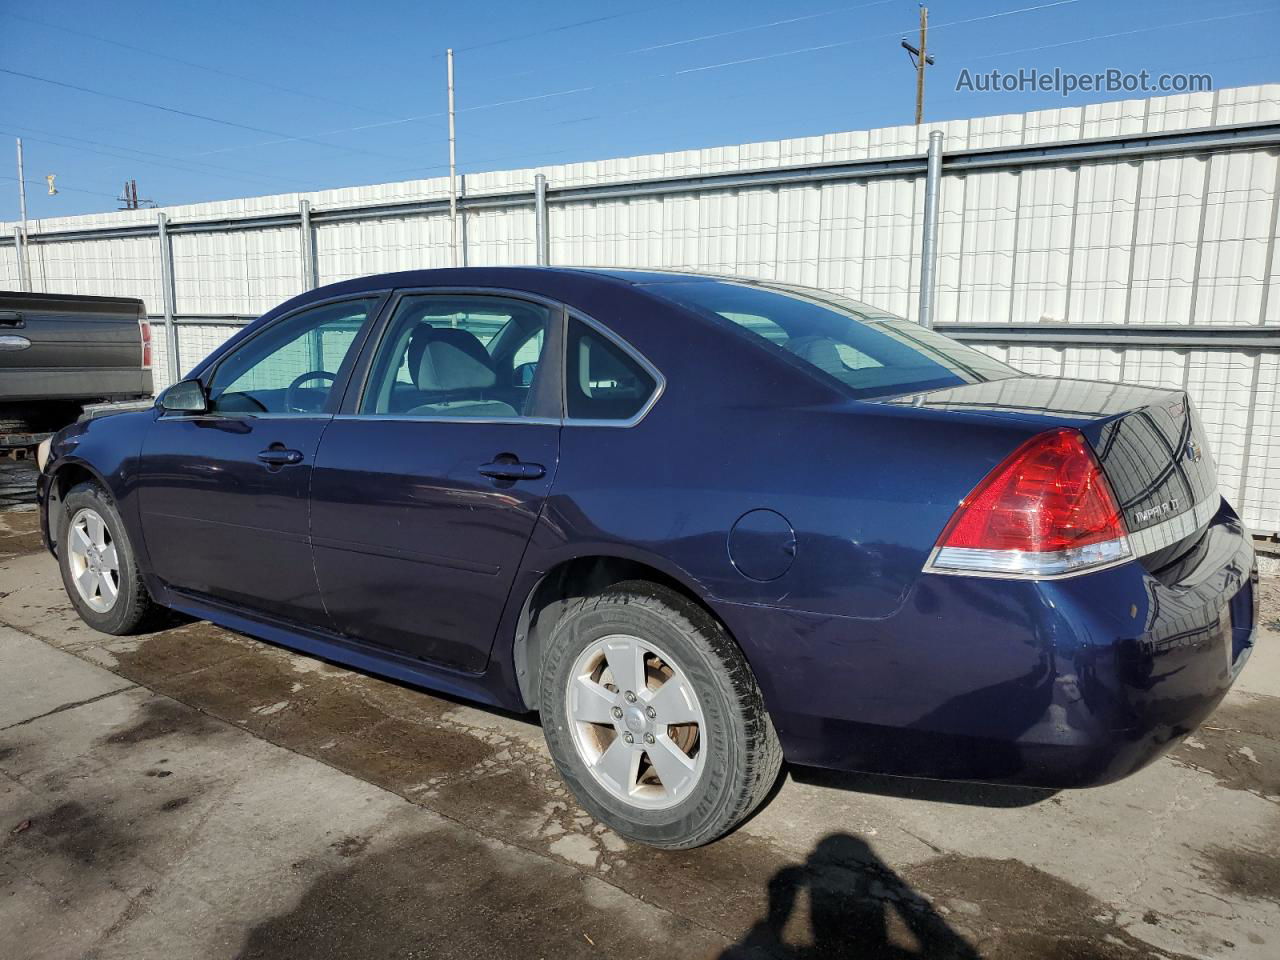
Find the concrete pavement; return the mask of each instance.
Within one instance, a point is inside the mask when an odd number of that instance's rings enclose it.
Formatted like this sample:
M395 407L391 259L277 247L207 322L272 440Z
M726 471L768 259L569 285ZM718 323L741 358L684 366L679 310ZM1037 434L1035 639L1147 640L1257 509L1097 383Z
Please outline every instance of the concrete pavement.
M645 956L682 957L1276 957L1280 951L1280 694L1280 590L1267 581L1260 648L1227 702L1195 736L1133 779L1095 790L1050 794L793 771L769 805L735 834L703 850L666 854L625 842L587 817L559 785L534 723L364 676L204 624L190 624L140 638L108 638L83 626L66 602L53 560L33 546L34 513L0 512L0 731L0 948L6 957Z

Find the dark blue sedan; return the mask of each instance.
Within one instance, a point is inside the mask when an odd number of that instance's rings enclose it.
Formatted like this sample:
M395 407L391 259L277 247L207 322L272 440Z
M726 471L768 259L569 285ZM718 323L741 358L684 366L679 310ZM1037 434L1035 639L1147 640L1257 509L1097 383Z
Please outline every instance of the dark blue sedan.
M836 295L782 284L652 272L487 268L398 273L334 284L288 301L238 333L147 409L84 420L59 433L41 456L44 531L79 615L109 634L142 631L168 608L369 671L509 709L540 711L551 755L586 809L626 837L682 848L714 840L752 812L788 762L902 775L1066 788L1108 782L1140 769L1212 712L1249 656L1257 613L1256 568L1249 537L1218 491L1212 457L1183 391L1027 376L930 330Z

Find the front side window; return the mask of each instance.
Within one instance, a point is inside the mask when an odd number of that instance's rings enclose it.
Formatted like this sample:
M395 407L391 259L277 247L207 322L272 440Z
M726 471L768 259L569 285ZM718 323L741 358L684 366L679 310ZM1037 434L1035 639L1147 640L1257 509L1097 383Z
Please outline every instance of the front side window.
M628 421L639 414L657 389L657 381L643 366L617 343L579 320L571 318L568 332L566 358L566 386L567 416L573 420Z
M889 315L842 297L817 291L713 281L686 281L651 285L651 291L682 305L707 312L775 351L783 351L834 380L856 398L886 397L1017 376L1021 373L985 354L910 321Z
M377 352L359 410L363 414L434 418L509 418L556 416L558 403L553 391L541 389L538 375L554 312L539 304L507 298L473 295L428 294L403 297L398 305Z
M216 412L245 414L280 413L315 413L323 410L343 363L379 298L374 297L325 305L303 311L276 323L232 352L218 364L209 385L210 409Z

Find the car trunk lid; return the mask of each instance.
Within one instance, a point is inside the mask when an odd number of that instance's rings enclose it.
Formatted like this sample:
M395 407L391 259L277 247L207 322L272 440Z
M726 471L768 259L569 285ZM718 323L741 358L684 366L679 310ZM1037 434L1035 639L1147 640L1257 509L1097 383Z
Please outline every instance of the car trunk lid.
M1045 429L1064 426L1079 428L1091 445L1119 503L1134 554L1152 569L1159 568L1189 549L1200 538L1220 506L1215 466L1198 417L1185 391L1092 381L1036 377L1015 377L952 387L895 399L890 402L924 408L963 411L1016 420Z

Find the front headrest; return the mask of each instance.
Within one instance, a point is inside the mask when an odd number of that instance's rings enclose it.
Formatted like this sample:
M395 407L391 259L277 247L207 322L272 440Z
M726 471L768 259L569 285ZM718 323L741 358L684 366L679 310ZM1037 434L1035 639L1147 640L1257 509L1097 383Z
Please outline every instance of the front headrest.
M847 370L839 354L837 343L829 338L818 335L792 338L784 343L785 348L803 360L824 371L833 374L838 374Z
M448 327L433 327L423 323L412 334L407 352L408 366L416 388L428 391L444 391L488 388L497 383L490 356L479 339L469 331Z

